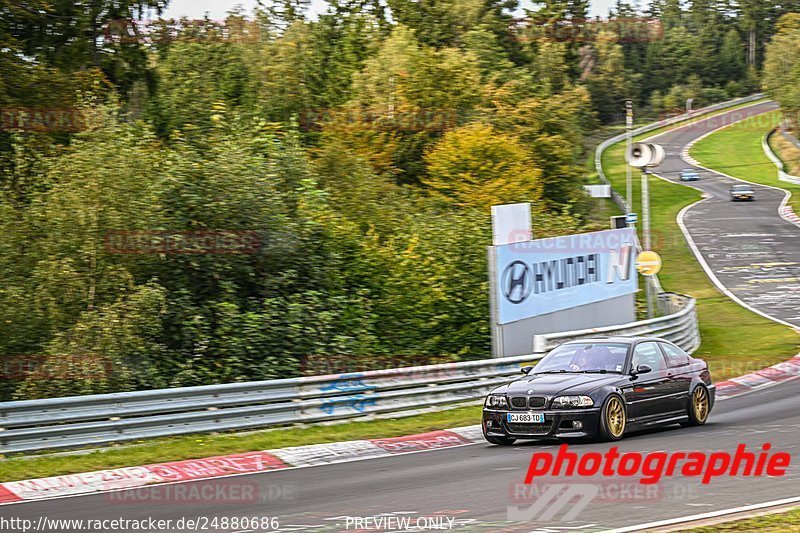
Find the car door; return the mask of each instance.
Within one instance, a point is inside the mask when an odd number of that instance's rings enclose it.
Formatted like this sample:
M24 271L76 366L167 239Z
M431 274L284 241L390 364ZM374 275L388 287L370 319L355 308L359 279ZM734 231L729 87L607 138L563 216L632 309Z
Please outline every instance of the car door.
M667 362L668 370L668 377L670 377L672 394L677 400L676 410L684 410L687 404L692 381L692 375L690 371L690 356L685 352L679 348L667 342L659 342L660 347L664 353Z
M632 357L632 365L630 369L634 370L641 364L649 366L653 371L637 375L633 383L632 402L634 409L634 415L637 421L645 422L649 419L659 418L674 410L677 403L671 396L672 390L672 385L665 359L661 350L655 341L640 342L635 346Z

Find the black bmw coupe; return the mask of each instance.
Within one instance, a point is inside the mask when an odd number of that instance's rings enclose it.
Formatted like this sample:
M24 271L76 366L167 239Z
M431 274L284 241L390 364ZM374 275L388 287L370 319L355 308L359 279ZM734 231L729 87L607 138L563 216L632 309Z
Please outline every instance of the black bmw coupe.
M614 337L580 340L564 343L550 352L534 367L526 366L521 369L524 376L493 390L484 402L482 429L486 440L492 444L509 445L518 439L583 438L612 441L621 439L627 432L651 426L677 423L688 426L705 424L714 405L715 391L706 361L692 357L671 342L659 338L641 337Z

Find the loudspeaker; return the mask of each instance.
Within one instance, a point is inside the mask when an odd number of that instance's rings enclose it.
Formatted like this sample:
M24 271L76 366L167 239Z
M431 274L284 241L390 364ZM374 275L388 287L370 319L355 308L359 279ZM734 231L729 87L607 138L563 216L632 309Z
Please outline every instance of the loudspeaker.
M663 161L665 157L665 150L661 145L649 143L633 143L630 150L626 155L626 160L631 166L639 168L659 166Z

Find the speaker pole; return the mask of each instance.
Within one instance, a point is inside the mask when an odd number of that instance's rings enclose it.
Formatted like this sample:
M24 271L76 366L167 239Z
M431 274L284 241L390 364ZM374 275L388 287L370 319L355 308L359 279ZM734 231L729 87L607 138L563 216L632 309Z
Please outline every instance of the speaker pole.
M649 189L649 171L643 167L641 177L642 211L642 220L643 248L647 251L651 250L650 208ZM652 287L651 280L647 277L645 278L646 288L646 294L648 314L648 318L654 318Z
M626 153L631 154L632 140L633 112L633 104L632 100L626 100L625 106L626 110ZM629 162L626 161L626 191L627 213L633 212L632 197L632 168Z

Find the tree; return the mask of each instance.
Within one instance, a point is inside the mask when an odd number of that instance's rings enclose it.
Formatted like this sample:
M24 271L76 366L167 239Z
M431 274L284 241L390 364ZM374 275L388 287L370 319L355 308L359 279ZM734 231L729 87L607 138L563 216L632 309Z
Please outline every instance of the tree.
M542 171L542 193L550 208L569 204L583 194L580 187L584 170L578 163L582 153L584 134L592 130L596 122L590 97L585 87L571 87L557 93L532 96L519 94L507 87L502 87L488 95L493 105L486 110L486 116L491 117L491 122L498 132L509 134L517 138L528 151L531 158Z
M785 117L792 121L795 128L799 126L797 118L800 114L800 87L797 82L800 77L800 31L797 15L787 15L779 20L780 31L773 38L767 47L763 76L763 86L770 96L779 102Z
M446 130L468 120L473 111L480 102L483 91L478 60L474 54L453 48L435 50L418 42L413 31L400 24L383 44L375 56L367 60L362 71L353 76L353 98L334 112L330 122L325 125L325 135L351 148L358 154L371 162L376 171L392 174L399 183L416 183L424 172L423 155L428 146Z
M88 4L72 2L52 2L41 0L22 2L3 2L3 18L8 17L14 22L7 27L19 47L17 51L40 65L57 68L65 72L76 72L91 67L102 69L104 75L119 87L123 95L127 93L135 79L147 76L147 58L143 43L136 39L126 39L122 44L111 38L115 27L123 27L127 31L135 26L135 20L151 10L160 14L166 6L166 0L99 0Z
M154 102L153 119L162 135L168 135L175 130L181 130L188 135L198 131L200 136L212 128L212 116L216 114L214 106L220 104L244 113L250 110L253 103L253 83L240 49L231 42L213 41L209 42L178 42L171 45L165 59L158 67L158 97Z
M627 69L624 64L624 57L622 48L616 41L616 36L608 32L601 32L598 36L595 46L597 57L593 70L586 78L585 82L591 96L592 104L594 110L601 121L607 123L622 113L626 99L637 99L639 95L639 82L642 76Z
M490 125L476 123L448 132L443 138L425 157L428 174L422 181L439 196L459 206L474 206L487 208L492 205L514 202L538 202L541 189L541 172L518 140L511 136L497 133Z
M722 77L725 81L730 80L739 80L745 77L746 71L744 47L740 36L738 32L735 28L731 28L725 35L719 55L720 61L720 68L722 72Z

